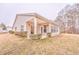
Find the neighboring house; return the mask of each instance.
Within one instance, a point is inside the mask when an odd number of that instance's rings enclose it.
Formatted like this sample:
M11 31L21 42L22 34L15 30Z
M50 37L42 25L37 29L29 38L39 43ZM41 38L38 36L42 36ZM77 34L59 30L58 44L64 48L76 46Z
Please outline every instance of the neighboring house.
M12 27L6 26L6 29L4 29L1 25L0 28L0 33L5 32L9 32L11 29L12 31Z
M12 27L10 26L6 26L7 30L8 33L10 30L12 30Z
M38 34L47 35L47 33L51 33L52 36L59 34L59 29L58 25L51 21L43 17L36 13L28 13L24 14L18 14L17 13L16 18L13 25L12 30L17 32L26 31L27 31L28 39L30 35L33 34Z
M68 5L63 9L60 11L55 21L57 21L55 22L59 25L60 29L63 28L61 31L67 33L79 33L79 4L76 4L72 5ZM62 27L61 28L61 26L62 26Z

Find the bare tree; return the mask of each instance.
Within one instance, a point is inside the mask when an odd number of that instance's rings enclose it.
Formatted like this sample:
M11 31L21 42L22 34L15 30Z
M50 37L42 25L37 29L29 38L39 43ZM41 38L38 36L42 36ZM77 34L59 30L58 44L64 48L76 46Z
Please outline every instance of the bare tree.
M60 23L61 25L61 29L63 26L63 31L67 33L76 33L77 32L76 27L75 23L76 25L76 20L79 16L79 4L73 4L75 5L65 7L65 8L60 11L56 19L58 22L58 20L62 23ZM61 20L62 21L60 21L60 20Z

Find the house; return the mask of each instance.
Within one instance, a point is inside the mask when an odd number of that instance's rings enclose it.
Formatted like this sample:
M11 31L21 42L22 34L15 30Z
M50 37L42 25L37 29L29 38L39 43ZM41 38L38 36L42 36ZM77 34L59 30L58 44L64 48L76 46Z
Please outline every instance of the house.
M31 33L32 34L36 34L34 35L38 34L42 34L44 38L45 36L46 38L47 33L51 33L52 36L60 34L59 33L59 29L58 25L53 22L52 21L47 19L44 17L36 13L28 13L24 14L18 14L17 13L16 18L13 25L12 30L17 32L26 31L27 31L28 38L30 38Z
M12 27L10 26L6 26L7 30L8 33L10 30L12 30Z

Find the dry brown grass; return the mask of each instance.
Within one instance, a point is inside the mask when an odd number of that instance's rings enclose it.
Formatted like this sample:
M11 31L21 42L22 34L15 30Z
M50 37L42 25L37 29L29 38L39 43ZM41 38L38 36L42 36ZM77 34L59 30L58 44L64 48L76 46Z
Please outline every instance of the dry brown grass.
M61 55L66 54L79 54L79 35L73 34L61 34L58 36L50 38L39 40L27 40L26 38L22 38L14 35L12 34L0 34L0 54L2 54L7 55L5 54L9 55L8 54L12 55L16 55L17 54L21 55L24 54L22 55L26 54L24 55L29 54L33 55L38 54L42 54L47 55L58 54L56 55L61 54L63 54Z

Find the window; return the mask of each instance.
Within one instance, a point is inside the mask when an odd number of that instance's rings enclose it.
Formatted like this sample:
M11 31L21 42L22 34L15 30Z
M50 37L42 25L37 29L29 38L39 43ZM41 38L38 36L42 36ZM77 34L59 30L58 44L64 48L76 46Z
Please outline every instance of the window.
M41 33L43 33L43 30L42 32L43 28L42 26L41 29Z
M55 32L54 27L53 29L52 27L51 32Z
M46 27L46 25L44 25L44 33L46 33L47 32Z
M54 32L58 32L58 28L57 27L53 27L52 25L51 32L56 33Z
M21 31L24 31L24 27L25 26L21 25Z

